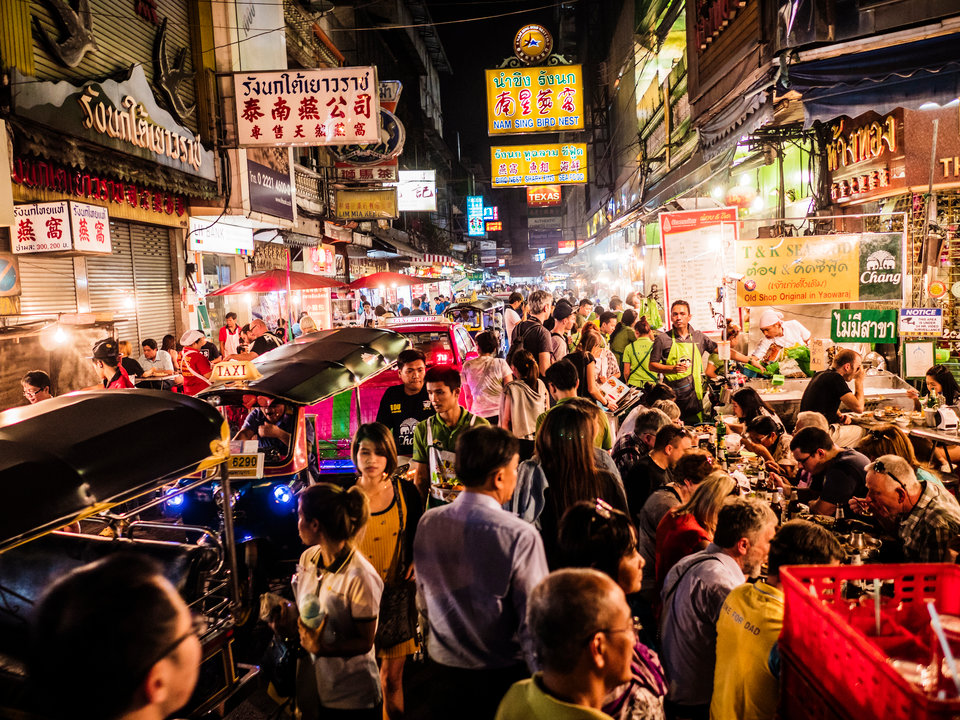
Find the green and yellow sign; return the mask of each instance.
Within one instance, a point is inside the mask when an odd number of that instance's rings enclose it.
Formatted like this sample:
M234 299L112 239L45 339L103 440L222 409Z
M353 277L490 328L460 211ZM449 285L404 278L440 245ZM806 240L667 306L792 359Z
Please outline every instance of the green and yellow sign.
M903 301L903 235L899 233L863 233L803 237L761 238L736 241L735 271L744 277L738 285L738 304L745 307L775 305L844 303L874 301Z

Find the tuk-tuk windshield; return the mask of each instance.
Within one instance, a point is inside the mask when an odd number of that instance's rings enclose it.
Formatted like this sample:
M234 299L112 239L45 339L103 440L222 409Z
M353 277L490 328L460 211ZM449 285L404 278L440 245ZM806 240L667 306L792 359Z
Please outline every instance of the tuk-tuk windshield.
M451 364L455 362L455 357L451 341L449 330L445 329L441 331L432 331L410 332L404 333L409 340L413 348L422 351L426 356L428 365L438 365Z
M257 441L257 451L265 454L264 461L266 465L280 465L288 460L297 428L298 409L290 404L278 399L262 395L246 394L225 396L218 409L227 421L230 428L230 435L234 448L238 443ZM249 446L240 445L236 450L243 453Z

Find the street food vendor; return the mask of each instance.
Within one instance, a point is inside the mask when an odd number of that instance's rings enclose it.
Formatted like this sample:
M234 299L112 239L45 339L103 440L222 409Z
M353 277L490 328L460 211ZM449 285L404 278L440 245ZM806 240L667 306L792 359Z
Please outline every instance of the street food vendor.
M701 332L690 327L690 306L686 300L676 300L671 305L671 316L672 326L670 332L658 334L650 351L649 367L652 371L663 373L665 381L676 393L676 403L680 407L683 421L688 424L703 422L702 400L704 393L703 377L704 371L703 353L717 353L717 344ZM743 362L749 361L745 355L731 350L731 358Z
M782 349L799 344L806 346L810 340L811 334L801 323L795 320L783 320L781 314L774 310L768 308L760 316L759 327L764 337L758 344L751 355L751 363L763 367L768 363L778 360Z

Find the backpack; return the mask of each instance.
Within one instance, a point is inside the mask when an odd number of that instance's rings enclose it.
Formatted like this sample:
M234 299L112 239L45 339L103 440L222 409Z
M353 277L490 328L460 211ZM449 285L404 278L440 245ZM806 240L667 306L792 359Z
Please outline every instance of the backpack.
M511 353L523 349L530 350L525 347L525 339L531 330L538 325L542 327L542 324L536 321L526 320L518 323L514 328L513 334L510 345Z

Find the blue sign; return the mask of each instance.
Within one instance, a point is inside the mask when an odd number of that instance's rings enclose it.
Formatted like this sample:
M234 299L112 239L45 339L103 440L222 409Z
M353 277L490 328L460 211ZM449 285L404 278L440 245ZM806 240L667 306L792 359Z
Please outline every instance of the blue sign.
M0 253L0 297L16 296L20 294L20 281L17 260L11 253Z
M485 227L483 215L484 208L482 196L467 196L467 208L468 236L475 237L485 237Z

